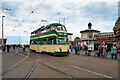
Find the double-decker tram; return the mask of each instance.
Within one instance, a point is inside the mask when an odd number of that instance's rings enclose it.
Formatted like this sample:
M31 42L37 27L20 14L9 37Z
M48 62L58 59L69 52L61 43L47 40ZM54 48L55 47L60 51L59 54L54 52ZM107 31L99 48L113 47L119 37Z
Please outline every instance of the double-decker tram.
M32 32L31 31L30 42L30 50L35 50L37 52L41 52L39 53L44 52L45 52L49 53L53 55L68 55L69 53L69 47L68 38L68 34L65 26L59 23L53 23L46 26L43 26L40 28Z

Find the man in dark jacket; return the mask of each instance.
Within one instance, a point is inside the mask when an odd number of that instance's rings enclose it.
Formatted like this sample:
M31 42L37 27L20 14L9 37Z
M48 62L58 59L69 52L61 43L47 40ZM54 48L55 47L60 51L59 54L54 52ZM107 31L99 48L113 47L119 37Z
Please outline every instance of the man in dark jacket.
M9 44L8 46L7 44L7 52L9 52L10 48Z

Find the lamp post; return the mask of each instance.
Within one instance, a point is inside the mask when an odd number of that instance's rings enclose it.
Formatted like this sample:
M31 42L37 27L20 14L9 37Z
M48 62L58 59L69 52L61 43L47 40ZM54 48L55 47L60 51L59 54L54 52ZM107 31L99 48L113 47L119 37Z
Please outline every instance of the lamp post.
M2 44L4 44L4 38L3 40L4 36L4 28L3 30L4 26L3 28L4 21L3 23L4 19L5 16L3 14L2 19Z

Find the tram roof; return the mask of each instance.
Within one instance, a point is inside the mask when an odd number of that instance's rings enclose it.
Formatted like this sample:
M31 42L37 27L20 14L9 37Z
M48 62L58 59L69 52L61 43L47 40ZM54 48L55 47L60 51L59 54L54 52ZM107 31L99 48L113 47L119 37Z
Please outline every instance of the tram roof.
M42 31L42 30L50 28L52 26L65 26L59 23L53 23L46 26L43 26L36 30L30 33L32 34L37 32L38 31Z

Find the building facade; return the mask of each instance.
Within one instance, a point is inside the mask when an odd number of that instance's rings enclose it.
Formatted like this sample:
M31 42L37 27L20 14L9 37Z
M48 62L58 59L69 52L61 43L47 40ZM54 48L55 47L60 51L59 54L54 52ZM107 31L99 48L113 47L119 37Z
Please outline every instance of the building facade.
M120 46L120 16L117 20L113 29L114 33L114 35L117 46Z
M68 33L68 37L69 41L72 41L72 37L73 33Z
M4 39L4 44L6 44L7 40L8 39ZM0 45L2 45L2 39L0 39Z
M114 39L114 32L102 32L104 33L100 33L96 35L94 35L94 50L98 50L98 46L104 42L107 43L108 49L109 50L111 50L111 48L114 42L115 42Z
M80 30L81 36L81 42L82 46L83 44L87 45L85 44L91 44L92 46L93 51L94 49L94 35L99 34L100 31L92 29L92 24L90 23L88 23L88 29L81 31Z

